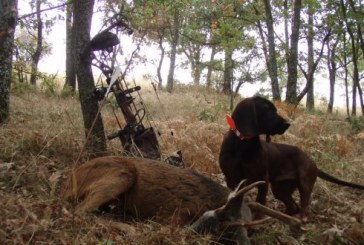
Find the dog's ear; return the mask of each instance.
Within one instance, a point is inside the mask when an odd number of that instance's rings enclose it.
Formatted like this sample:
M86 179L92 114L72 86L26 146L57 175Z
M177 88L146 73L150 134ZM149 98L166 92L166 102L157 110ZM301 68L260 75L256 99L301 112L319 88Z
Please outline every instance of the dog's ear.
M253 98L247 98L238 103L232 114L232 117L235 123L237 129L241 134L245 135L254 136L259 134L259 126L257 122L256 110L255 106L255 102Z

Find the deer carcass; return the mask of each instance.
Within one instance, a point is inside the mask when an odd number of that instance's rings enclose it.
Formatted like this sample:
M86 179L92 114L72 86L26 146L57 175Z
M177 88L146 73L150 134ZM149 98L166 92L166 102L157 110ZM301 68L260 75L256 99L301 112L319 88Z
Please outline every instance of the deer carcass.
M245 227L262 221L252 221L251 211L257 210L270 216L278 218L295 225L299 225L299 220L255 203L245 204L242 197L247 191L260 184L266 184L262 182L258 182L230 193L229 189L192 170L179 168L153 160L141 158L132 158L116 156L96 158L72 170L63 188L63 195L68 199L76 202L76 212L82 212L100 209L105 209L112 205L119 216L127 214L139 219L148 219L152 218L163 224L190 225L190 229L199 233L209 233L218 237L225 243L231 240L238 244L250 244L247 236Z

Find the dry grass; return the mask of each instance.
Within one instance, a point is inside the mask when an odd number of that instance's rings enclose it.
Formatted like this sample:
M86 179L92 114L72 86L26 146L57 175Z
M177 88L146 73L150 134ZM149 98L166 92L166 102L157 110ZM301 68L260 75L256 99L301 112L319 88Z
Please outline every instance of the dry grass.
M72 207L59 196L59 187L65 176L66 171L72 167L84 142L84 134L79 102L76 98L51 97L37 91L31 91L24 93L11 93L11 119L9 123L0 127L0 214L2 218L0 222L0 244L211 244L210 237L200 237L189 234L183 228L167 227L148 221L136 223L120 223L92 214L85 216L78 216L72 213ZM199 88L180 88L172 95L160 91L158 101L152 88L142 89L144 101L152 115L152 125L157 127L161 135L160 142L163 153L167 155L176 150L182 150L186 167L196 169L205 174L221 180L218 164L219 147L227 127L224 121L224 114L228 112L227 99ZM295 235L290 234L286 226L276 221L255 230L253 237L254 244L362 244L364 233L364 192L336 186L319 180L316 184L311 207L312 214L310 223L304 226L305 231ZM364 141L354 132L346 121L338 116L332 116L309 114L281 104L278 105L280 112L292 120L292 126L284 136L273 137L273 141L290 143L301 147L311 155L320 168L334 175L354 182L363 183L364 163ZM107 132L113 132L117 126L108 106L102 111ZM116 153L121 151L120 143L115 140L107 143L110 150ZM269 206L280 210L283 206L269 195ZM88 159L85 154L82 159Z

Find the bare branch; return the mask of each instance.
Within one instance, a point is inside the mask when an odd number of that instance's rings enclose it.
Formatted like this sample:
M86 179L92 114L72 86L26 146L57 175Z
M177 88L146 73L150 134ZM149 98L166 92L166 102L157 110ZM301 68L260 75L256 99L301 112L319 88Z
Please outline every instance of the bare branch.
M36 15L36 14L48 11L60 8L72 3L73 1L74 0L70 0L62 4L55 6L40 10L41 11L37 11L27 14L23 15L18 17L18 20L24 19L31 16Z

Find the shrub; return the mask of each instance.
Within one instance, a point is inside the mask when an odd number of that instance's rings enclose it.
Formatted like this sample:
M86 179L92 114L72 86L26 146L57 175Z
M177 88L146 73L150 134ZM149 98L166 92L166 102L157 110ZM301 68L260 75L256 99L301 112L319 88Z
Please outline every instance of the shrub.
M23 82L13 82L11 86L12 92L19 94L24 94L22 93L29 92L32 88L32 87L29 83Z
M75 92L72 87L66 84L61 91L61 94L60 94L62 98L66 98L74 95L75 93Z
M229 107L228 102L224 100L219 100L216 104L208 108L204 108L200 113L199 112L198 119L202 121L212 122L216 122L222 115L220 115L230 110L227 108Z
M364 117L362 116L360 117L352 117L347 119L350 124L353 131L358 132L362 130L363 128L364 130Z
M41 76L43 80L41 84L40 85L41 89L47 94L52 95L56 94L57 89L58 85L56 79L57 74L48 74L42 73Z

